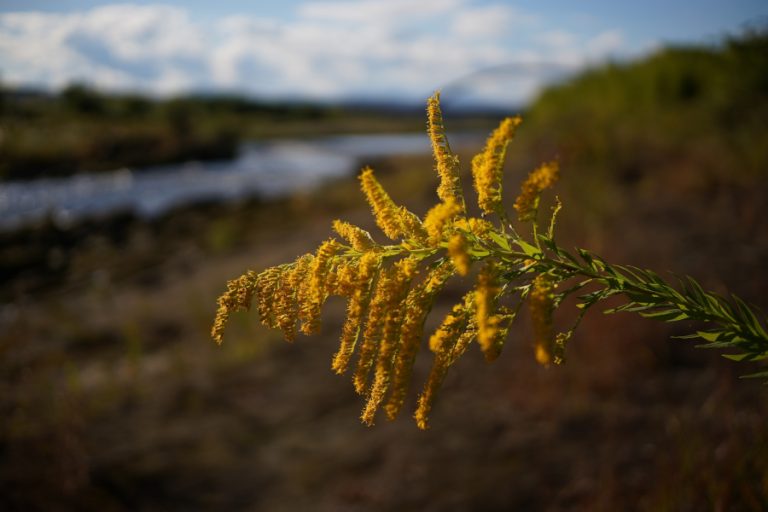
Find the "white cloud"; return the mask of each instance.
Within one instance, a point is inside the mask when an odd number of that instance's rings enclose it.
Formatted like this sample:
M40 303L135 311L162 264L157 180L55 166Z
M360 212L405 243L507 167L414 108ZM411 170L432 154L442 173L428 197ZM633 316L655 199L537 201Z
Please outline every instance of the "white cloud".
M514 30L518 27L530 24L535 21L535 17L516 10L509 6L503 5L488 5L488 6L464 9L455 16L452 25L453 33L463 37L495 37Z
M111 88L131 88L140 87L160 91L170 89L171 81L181 84L180 76L184 74L183 68L198 61L203 50L203 38L199 28L192 24L184 10L163 6L114 5L96 8L83 13L63 14L37 13L13 13L0 15L0 65L3 79L13 82L35 82L57 87L72 81L85 80L99 86Z
M423 0L419 1L407 0L362 0L358 1L331 1L309 2L302 5L298 11L300 16L311 19L339 22L362 24L391 24L449 13L461 5L462 0Z
M610 30L601 33L589 40L587 46L590 55L601 57L607 54L615 51L621 48L624 42L623 34L618 30Z
M359 2L335 1L307 2L299 6L294 19L270 19L242 15L195 21L184 8L158 5L111 5L68 14L27 12L0 14L0 78L6 82L57 87L76 80L111 89L138 89L163 94L211 88L221 88L268 96L302 96L328 99L349 96L421 98L440 87L477 70L518 63L533 67L546 62L572 67L620 48L622 37L618 31L606 31L590 39L555 30L541 34L535 33L536 17L504 5L477 5L471 0L363 0ZM529 94L542 80L533 74L506 88L503 81L479 87L478 91L503 91L503 96ZM516 46L509 42L513 32Z
M535 36L536 41L548 47L556 49L560 49L574 46L576 43L578 38L572 33L562 30L549 30Z

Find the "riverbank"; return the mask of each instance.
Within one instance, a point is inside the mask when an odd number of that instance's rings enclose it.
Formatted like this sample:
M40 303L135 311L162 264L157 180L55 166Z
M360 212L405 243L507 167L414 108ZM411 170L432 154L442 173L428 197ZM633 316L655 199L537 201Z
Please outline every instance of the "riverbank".
M239 97L194 96L163 100L133 95L105 94L79 86L72 86L57 94L0 88L0 180L21 180L66 176L78 173L96 173L128 167L144 167L198 160L203 161L229 159L235 157L239 147L246 141L285 138L315 137L333 134L423 132L423 108L394 108L386 106L342 106L295 103L267 103ZM492 116L482 114L456 115L453 129L458 130L486 129L492 122Z
M0 231L21 229L49 220L65 227L83 220L107 216L114 212L124 211L146 219L152 219L163 215L169 210L200 202L242 202L255 197L270 198L308 191L325 181L351 175L374 160L402 155L427 155L431 150L427 134L419 133L354 134L294 139L284 138L241 144L235 158L208 162L188 162L183 164L131 169L126 168L97 174L79 174L75 176L24 181L0 182ZM481 145L485 137L479 133L450 133L456 148Z
M223 201L219 199L193 201L170 208L161 215L147 216L132 209L115 209L96 216L72 217L65 222L53 216L45 216L32 223L10 230L0 230L0 303L9 303L51 293L70 293L96 281L112 287L131 281L150 282L158 277L165 265L186 265L188 261L230 253L254 242L266 228L278 232L294 230L319 211L329 215L333 212L342 212L362 202L353 171L343 173L292 191L290 195L251 194L242 196L237 200ZM428 156L418 154L410 156L380 156L367 159L385 177L399 167L429 167ZM422 173L411 176L400 174L399 183L392 185L407 195L407 187L422 187L432 179Z

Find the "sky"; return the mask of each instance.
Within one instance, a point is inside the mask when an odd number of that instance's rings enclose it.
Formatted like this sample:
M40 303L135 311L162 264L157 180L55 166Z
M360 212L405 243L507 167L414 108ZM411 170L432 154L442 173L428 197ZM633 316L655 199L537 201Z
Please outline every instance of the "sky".
M117 3L88 0L25 1L0 1L0 82L55 90L77 81L106 90L133 91L163 96L192 92L231 92L272 99L419 101L438 89L475 101L497 104L518 104L532 98L543 84L588 66L609 60L622 60L640 57L666 44L717 43L726 34L737 34L748 24L767 24L768 4L765 0L645 0L641 2L598 0L525 0L504 2L481 0L284 0L277 2L207 0Z

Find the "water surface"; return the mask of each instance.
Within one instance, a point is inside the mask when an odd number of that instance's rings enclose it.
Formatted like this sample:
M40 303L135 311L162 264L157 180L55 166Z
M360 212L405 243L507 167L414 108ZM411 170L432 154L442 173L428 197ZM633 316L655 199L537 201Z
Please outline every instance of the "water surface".
M368 158L397 155L422 154L430 151L429 140L423 133L402 133L400 134L348 135L306 139L285 139L246 143L242 145L236 158L227 161L195 162L138 169L123 169L97 174L81 174L70 177L0 183L0 229L12 229L49 217L64 227L75 220L128 210L144 218L155 217L175 207L196 202L214 200L229 201L253 197L276 197L310 189L325 181L350 175ZM473 134L456 134L451 137L455 146L481 142L481 137Z

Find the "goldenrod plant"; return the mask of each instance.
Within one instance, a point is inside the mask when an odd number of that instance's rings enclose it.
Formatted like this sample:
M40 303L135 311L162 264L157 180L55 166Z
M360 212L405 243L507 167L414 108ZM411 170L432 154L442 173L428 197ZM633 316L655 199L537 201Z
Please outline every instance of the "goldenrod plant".
M558 199L544 223L539 218L540 197L557 182L559 170L557 161L544 163L528 175L513 206L518 221L513 225L503 205L502 171L506 149L521 121L519 117L506 118L488 139L484 150L473 158L471 171L482 217L469 217L461 186L459 160L448 145L440 107L438 92L427 101L428 129L440 181L437 193L440 200L422 219L393 201L368 167L360 175L361 188L372 209L377 225L392 243L380 244L365 230L338 219L332 225L338 237L323 242L314 254L301 255L296 261L257 272L250 271L230 282L221 297L211 336L221 344L225 324L232 311L248 310L254 299L263 325L282 330L286 340L293 341L298 331L308 335L319 332L321 309L329 295L347 297L347 314L331 369L340 375L347 371L357 351L352 377L355 390L365 398L361 421L372 426L376 412L381 408L389 419L395 418L403 406L411 382L414 360L423 342L425 321L437 296L451 277L474 275L474 285L452 309L428 340L427 346L434 355L432 369L420 395L414 417L419 428L427 428L429 414L449 367L476 342L488 362L499 356L516 316L527 309L532 325L534 358L544 366L564 362L566 345L587 310L611 297L620 295L625 301L605 313L630 312L665 322L692 320L702 329L680 337L704 340L700 346L725 350L725 357L738 361L768 359L768 335L755 310L735 296L726 298L704 290L695 280L685 276L674 287L652 271L630 266L613 265L585 249L567 250L555 241L555 224L562 205ZM571 328L557 333L551 317L568 296L575 296L579 310ZM748 376L768 378L768 371Z

